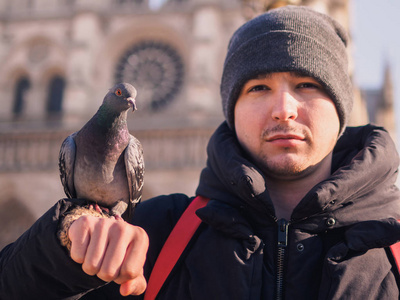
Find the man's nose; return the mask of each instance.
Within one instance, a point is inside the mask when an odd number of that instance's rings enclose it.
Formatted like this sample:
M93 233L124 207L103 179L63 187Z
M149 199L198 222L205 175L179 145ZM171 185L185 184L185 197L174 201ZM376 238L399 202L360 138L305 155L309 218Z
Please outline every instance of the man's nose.
M274 100L274 104L272 112L272 118L277 121L283 121L294 120L297 118L298 114L298 106L297 108L298 103L294 96L288 91L284 90L282 91L277 92L276 98Z

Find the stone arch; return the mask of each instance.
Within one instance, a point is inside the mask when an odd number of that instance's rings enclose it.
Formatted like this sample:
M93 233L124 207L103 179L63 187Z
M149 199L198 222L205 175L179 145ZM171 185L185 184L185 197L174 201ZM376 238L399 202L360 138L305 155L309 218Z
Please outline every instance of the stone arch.
M28 66L28 68L38 74L42 73L43 70L49 69L49 66L64 66L66 62L65 58L67 54L67 50L63 48L61 44L50 37L45 36L38 34L39 35L32 36L15 44L13 44L4 59L0 64L1 73L6 75L16 69L21 68L21 66ZM0 76L0 83L5 85L8 80L6 76Z
M58 41L39 33L16 43L12 44L4 59L0 64L0 92L2 95L0 113L4 115L12 117L13 115L19 118L23 115L28 118L41 119L46 115L46 102L47 82L42 81L43 75L49 70L54 73L54 69L59 70L65 70L67 62L65 58L67 52ZM21 101L14 105L16 97L13 88L16 82L24 75L29 79L29 93L26 97L32 98L34 102L25 101L23 106L20 105Z

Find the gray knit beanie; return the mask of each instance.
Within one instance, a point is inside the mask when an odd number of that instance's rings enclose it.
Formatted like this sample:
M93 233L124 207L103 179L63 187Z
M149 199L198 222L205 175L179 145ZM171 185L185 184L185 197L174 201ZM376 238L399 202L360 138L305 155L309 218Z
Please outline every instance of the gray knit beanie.
M249 21L239 28L231 38L224 66L220 89L224 114L230 128L234 130L234 109L237 99L244 84L249 80L261 74L276 72L286 72L295 71L314 78L321 83L330 97L335 103L340 121L340 133L342 133L347 123L353 104L353 93L351 81L349 75L346 48L348 37L341 25L328 16L317 12L309 8L296 6L285 6L265 13Z

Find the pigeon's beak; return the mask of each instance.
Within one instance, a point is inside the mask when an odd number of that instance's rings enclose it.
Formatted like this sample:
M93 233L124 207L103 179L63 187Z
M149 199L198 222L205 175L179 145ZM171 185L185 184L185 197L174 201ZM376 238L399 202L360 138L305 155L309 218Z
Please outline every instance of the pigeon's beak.
M128 99L127 97L127 101L132 107L132 112L136 111L137 110L135 98L131 97L129 97Z

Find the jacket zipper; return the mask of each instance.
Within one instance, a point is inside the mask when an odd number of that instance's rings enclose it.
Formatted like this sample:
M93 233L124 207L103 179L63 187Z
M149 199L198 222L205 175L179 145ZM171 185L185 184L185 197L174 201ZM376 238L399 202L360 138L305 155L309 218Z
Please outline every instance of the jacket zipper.
M286 250L288 238L288 230L289 222L284 219L280 219L278 222L278 247L277 251L276 282L276 295L275 299L279 300L283 299L284 266Z

